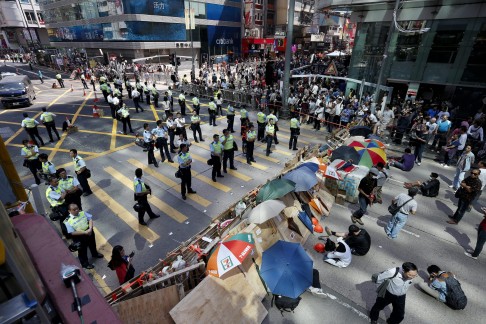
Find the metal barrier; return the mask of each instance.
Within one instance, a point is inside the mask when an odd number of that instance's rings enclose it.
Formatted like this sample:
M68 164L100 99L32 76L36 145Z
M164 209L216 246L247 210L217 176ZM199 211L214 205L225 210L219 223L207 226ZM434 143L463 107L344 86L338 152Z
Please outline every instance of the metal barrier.
M220 92L223 100L232 104L236 107L245 106L251 109L256 109L260 103L261 94L256 93L237 90L221 89ZM180 84L178 89L187 93L190 95L195 95L200 98L215 98L216 88L201 85L191 84Z

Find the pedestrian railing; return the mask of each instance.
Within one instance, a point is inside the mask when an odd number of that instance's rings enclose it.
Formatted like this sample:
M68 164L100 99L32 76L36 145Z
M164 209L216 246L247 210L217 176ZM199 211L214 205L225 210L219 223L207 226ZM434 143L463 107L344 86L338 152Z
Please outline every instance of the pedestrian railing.
M261 94L248 91L235 90L227 89L221 89L219 91L223 100L232 104L236 107L245 106L248 108L256 109L259 105ZM207 86L194 84L180 84L178 90L183 91L192 96L195 95L199 97L200 99L204 98L208 99L211 98L215 98L215 95L218 90L215 88Z

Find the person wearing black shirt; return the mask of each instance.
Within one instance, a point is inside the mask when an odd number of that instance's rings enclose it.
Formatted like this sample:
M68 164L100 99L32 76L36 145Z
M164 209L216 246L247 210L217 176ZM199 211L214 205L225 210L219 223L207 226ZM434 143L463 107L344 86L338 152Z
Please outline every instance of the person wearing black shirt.
M345 242L350 247L352 255L362 256L366 255L370 249L371 243L371 239L369 234L364 228L360 228L355 225L350 225L348 229L349 233L331 231L330 227L325 227L326 232L329 236L333 235L339 237L343 237Z
M363 178L360 182L358 189L359 193L358 197L359 209L354 212L351 216L352 223L359 223L360 225L364 225L361 219L364 214L366 213L368 205L372 203L374 199L373 191L377 185L377 180L375 179L378 174L378 170L372 168L368 174L368 175Z
M433 172L432 172L429 179L423 182L419 181L412 182L408 183L404 183L404 187L408 189L412 187L418 187L422 195L428 197L435 197L438 195L440 188L440 182L438 179L438 174Z

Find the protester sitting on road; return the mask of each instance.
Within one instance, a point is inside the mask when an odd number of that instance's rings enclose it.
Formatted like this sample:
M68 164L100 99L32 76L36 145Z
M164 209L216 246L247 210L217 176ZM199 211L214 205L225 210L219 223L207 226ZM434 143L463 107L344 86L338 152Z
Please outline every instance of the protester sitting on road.
M351 250L349 246L345 243L342 237L338 237L337 241L338 245L329 239L327 239L325 246L326 252L327 252L324 256L323 261L340 268L344 268L348 266L351 262L352 258Z
M415 155L412 154L410 148L406 148L405 150L405 154L399 159L393 159L389 158L392 160L388 165L393 166L402 170L403 171L409 171L413 168L415 159Z
M326 233L330 236L334 235L335 236L344 238L344 242L349 246L351 250L351 254L355 255L362 256L366 255L370 249L371 243L371 239L369 234L364 228L360 228L355 225L350 225L348 229L349 233L332 231L327 225L325 228Z
M445 281L442 277L443 273L447 277L447 272L441 270L437 265L430 265L427 269L429 276L429 283L421 282L419 285L420 289L424 292L442 302L445 302L446 300L447 289Z
M404 185L405 188L409 189L413 187L418 187L418 188L423 196L430 197L435 197L438 195L440 188L440 182L438 179L438 174L433 172L432 172L429 179L423 182L419 181L411 182L405 182Z

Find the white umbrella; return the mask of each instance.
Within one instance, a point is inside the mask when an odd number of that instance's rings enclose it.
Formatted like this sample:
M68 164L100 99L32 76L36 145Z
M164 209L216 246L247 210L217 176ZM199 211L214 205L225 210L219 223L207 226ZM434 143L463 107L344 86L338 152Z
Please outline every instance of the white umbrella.
M249 217L249 222L257 224L261 224L270 219L278 215L286 206L282 201L276 200L268 200L261 203L254 208L253 209Z
M347 53L336 50L336 51L326 54L326 56L335 57L341 56L345 56L349 55Z

